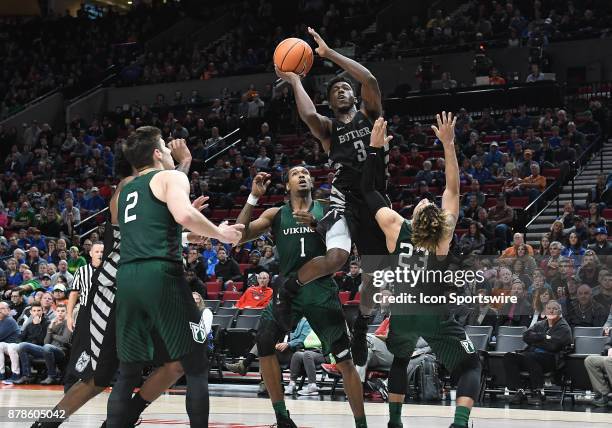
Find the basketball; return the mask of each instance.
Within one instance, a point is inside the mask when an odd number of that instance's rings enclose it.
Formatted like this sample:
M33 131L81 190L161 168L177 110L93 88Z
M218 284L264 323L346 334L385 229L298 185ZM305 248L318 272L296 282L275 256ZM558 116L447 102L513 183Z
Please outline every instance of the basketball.
M275 64L282 72L293 72L299 75L306 75L310 70L313 64L313 52L308 43L301 39L297 38L287 38L278 44L275 50L273 58Z

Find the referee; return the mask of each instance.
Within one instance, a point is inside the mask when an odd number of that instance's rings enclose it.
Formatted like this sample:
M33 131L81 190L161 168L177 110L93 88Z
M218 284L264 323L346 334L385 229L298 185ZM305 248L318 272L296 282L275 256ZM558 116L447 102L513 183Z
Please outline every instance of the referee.
M70 293L67 306L67 323L68 329L72 332L76 323L76 317L78 314L78 308L75 312L75 308L78 298L79 307L85 307L90 289L92 284L92 276L95 270L101 265L104 247L103 242L97 242L92 245L89 255L92 262L78 268L75 274Z

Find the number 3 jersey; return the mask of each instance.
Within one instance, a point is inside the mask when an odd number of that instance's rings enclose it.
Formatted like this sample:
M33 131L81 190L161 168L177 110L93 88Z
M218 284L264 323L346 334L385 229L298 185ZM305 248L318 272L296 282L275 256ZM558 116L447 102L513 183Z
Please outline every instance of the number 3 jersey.
M293 215L293 210L290 203L286 203L277 212L274 218L272 226L272 230L279 256L279 270L282 275L286 276L297 271L305 263L315 257L326 255L326 246L324 241L321 236L312 228L296 221ZM318 221L324 216L324 209L320 202L314 201L309 211L314 217Z
M349 123L344 123L332 118L331 143L329 156L336 170L333 185L340 193L334 201L334 191L332 190L331 204L344 202L343 194L350 191L360 193L361 171L367 156L367 151L370 144L370 136L372 128L372 122L360 109ZM379 191L386 192L385 185L386 177L379 177L376 182L382 184L376 186ZM384 146L385 174L388 161L389 144Z
M124 186L119 196L118 207L119 225L122 239L120 265L134 262L152 260L163 260L182 264L182 256L181 237L182 227L175 221L166 204L155 197L150 187L150 183L153 177L161 171L157 170L135 178Z

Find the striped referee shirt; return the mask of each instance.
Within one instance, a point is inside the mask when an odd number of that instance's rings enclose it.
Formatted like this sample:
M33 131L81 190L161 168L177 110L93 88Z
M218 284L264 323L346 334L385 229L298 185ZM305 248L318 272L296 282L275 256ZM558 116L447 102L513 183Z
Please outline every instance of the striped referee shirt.
M74 279L72 283L72 289L79 292L79 301L80 305L84 307L86 305L89 292L91 288L92 282L92 276L95 269L91 263L88 263L87 265L79 267L75 273Z

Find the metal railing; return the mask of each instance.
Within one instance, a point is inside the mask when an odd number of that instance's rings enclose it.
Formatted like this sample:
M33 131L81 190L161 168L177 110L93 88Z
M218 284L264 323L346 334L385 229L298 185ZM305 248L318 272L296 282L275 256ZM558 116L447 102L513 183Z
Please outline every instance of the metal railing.
M88 217L83 220L82 220L74 226L75 229L79 227L83 224L84 224L93 218L108 211L110 207L109 208L108 206L103 209L94 213Z
M600 157L603 158L603 151L601 151L603 146L603 138L598 138L590 144L581 154L578 158L571 162L571 201L574 205L575 197L575 180L577 176L581 174L588 163L584 160L590 157L596 152L601 150ZM600 172L603 172L603 161L601 161L600 166Z
M559 215L560 209L558 201L558 195L562 184L560 178L551 184L533 201L523 210L521 211L523 219L523 225L524 223L523 232L525 236L525 240L527 241L528 228L534 223L537 218L545 212L554 201L551 196L557 193L557 215ZM529 213L537 209L540 203L549 199L550 200L545 206L532 217L530 221L525 224L524 221L525 217L529 215Z

